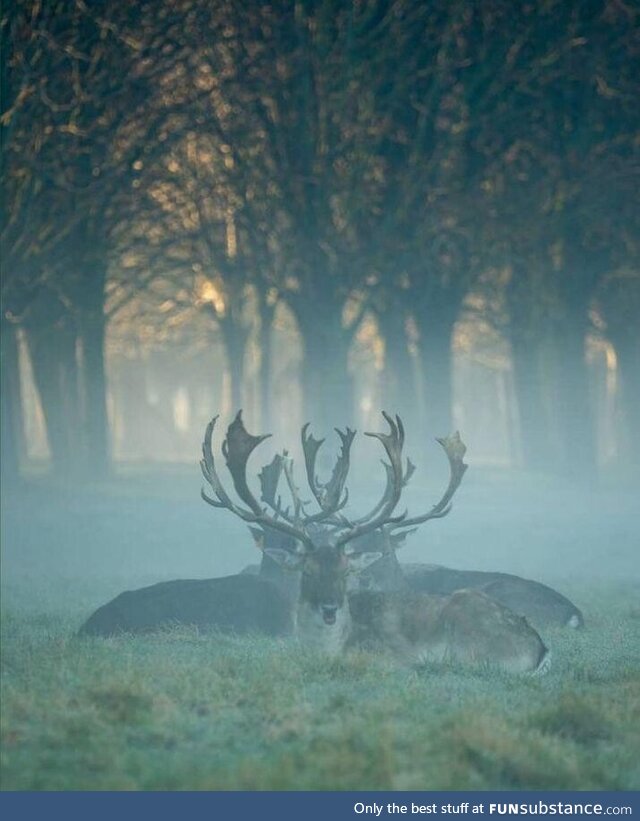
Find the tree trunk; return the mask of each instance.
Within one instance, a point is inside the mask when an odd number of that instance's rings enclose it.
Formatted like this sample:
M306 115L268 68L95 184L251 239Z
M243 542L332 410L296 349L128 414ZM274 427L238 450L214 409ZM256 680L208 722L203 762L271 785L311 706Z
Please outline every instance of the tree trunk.
M558 359L550 315L541 306L541 295L547 293L554 283L549 261L545 256L527 256L515 264L506 292L509 315L509 337L512 355L514 388L518 409L520 441L523 467L532 470L556 473L563 471L563 444L557 407Z
M589 385L588 370L585 347L587 312L585 307L584 311L578 309L573 316L566 317L555 333L557 363L558 367L557 396L555 407L558 417L558 426L564 454L562 467L564 473L576 479L590 479L595 474L597 466L594 417Z
M520 441L523 467L532 470L547 470L556 466L557 458L552 451L552 439L549 428L550 423L545 396L545 387L541 369L541 354L538 346L528 337L524 338L512 333L511 345L514 386L518 408Z
M244 362L248 333L242 322L231 314L219 319L227 360L230 385L231 412L235 415L243 406Z
M383 408L400 415L409 431L413 431L418 423L416 410L417 404L417 389L413 359L409 350L405 312L400 308L395 307L378 315L378 326L384 342L384 368L382 376L382 392Z
M351 340L351 332L343 327L341 308L317 305L318 310L293 311L296 316L303 343L303 359L301 379L303 392L304 420L322 435L335 427L353 426L355 418L354 408L353 383L348 367L348 358Z
M620 410L620 416L617 434L619 461L622 465L631 467L635 471L640 473L640 334L634 333L634 329L628 327L619 334L610 334L616 353L619 379L618 394L618 406Z
M110 433L107 411L105 361L104 352L106 323L102 309L83 313L80 318L80 335L82 343L82 385L84 393L84 416L85 444L87 457L85 469L94 478L104 477L109 474L111 466Z
M418 317L419 337L419 345L424 373L424 398L426 413L426 432L429 437L448 435L453 429L453 400L452 393L453 385L452 374L453 362L452 339L455 316L445 320L442 311L429 311L438 318L434 319L429 315Z
M3 318L0 319L1 333L0 356L0 399L1 403L0 414L0 464L2 481L14 486L19 482L21 464L24 454L24 438L22 414L22 404L16 331L16 326Z
M586 359L586 340L590 306L597 284L603 280L611 268L611 252L608 243L589 247L588 230L570 209L565 215L563 227L563 267L558 278L558 287L564 315L556 327L554 337L557 347L558 373L558 393L557 408L560 434L564 449L564 472L576 479L590 480L597 471L597 447L594 403L589 383L589 371Z
M275 305L268 305L262 294L258 294L260 319L259 338L260 359L259 384L260 428L266 432L272 430L272 398L271 394L273 373L273 346L272 329L275 310Z
M31 323L27 329L27 337L34 378L42 405L54 474L65 478L76 477L84 460L84 440L79 409L78 368L76 354L76 332L70 321L66 318L57 323L51 322L44 326L40 323Z
M87 234L83 236L83 245L78 245L85 250L77 262L83 266L75 298L78 321L78 331L81 344L81 390L85 455L83 470L87 476L96 478L108 476L111 466L110 431L107 410L107 392L105 362L105 343L106 319L104 311L107 268L107 253L104 243L87 226Z
M154 438L152 428L153 410L149 405L147 393L147 369L140 355L135 358L121 359L117 373L117 413L121 421L119 448L124 459L149 459L154 450L152 442Z

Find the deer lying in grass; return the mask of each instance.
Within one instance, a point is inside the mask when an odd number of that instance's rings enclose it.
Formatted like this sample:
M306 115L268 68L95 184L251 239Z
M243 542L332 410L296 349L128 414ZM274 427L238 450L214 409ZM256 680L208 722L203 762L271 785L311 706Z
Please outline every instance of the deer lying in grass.
M462 589L477 589L518 614L525 617L537 629L544 629L554 627L577 629L585 626L582 612L568 599L553 588L536 581L505 573L454 569L435 565L422 565L416 564L401 566L409 587L416 591L446 595Z
M354 552L381 554L379 558L359 574L355 582L356 589L383 592L412 591L447 596L464 589L478 590L519 615L524 616L537 630L552 627L581 628L584 624L582 613L571 601L557 591L539 582L506 573L455 569L429 564L405 564L398 561L396 551L404 545L407 536L426 520L445 517L451 508L449 504L434 512L430 511L425 515L386 524L354 540L352 544ZM241 572L269 578L290 592L296 588L292 574L284 572L264 552L264 547L281 548L290 551L295 549L295 543L291 536L275 531L250 528L255 542L263 551L262 564L249 566ZM271 464L265 467L260 475L262 487L262 499L273 506L279 478L287 461L280 456L276 456ZM447 440L439 440L449 460L451 477L447 495L448 499L461 479L457 457ZM320 443L311 437L303 436L303 447L308 473L315 477L315 462ZM403 479L403 487L407 485L415 469L409 460ZM326 520L316 522L316 528L335 529L331 515ZM392 472L387 468L387 494L393 479Z
M584 619L580 610L565 596L545 584L508 573L454 569L439 565L415 563L399 563L395 551L401 546L405 533L391 539L379 531L355 543L355 547L362 552L382 553L382 557L359 574L355 583L358 591L384 592L411 591L447 596L464 589L474 589L484 593L515 613L524 617L538 630L553 628L578 629L584 627ZM263 563L247 565L240 573L269 579L291 591L296 589L296 576L274 567L276 563L263 556ZM252 529L254 540L261 550L267 542L273 547L281 547L284 540L280 537L258 529Z
M179 625L189 625L204 630L216 629L225 632L274 636L286 635L292 632L293 625L290 600L272 583L256 576L238 574L214 579L173 580L122 593L95 611L80 628L79 635L108 637L124 634L139 634Z
M407 533L395 534L392 526L383 528L370 536L361 546L362 550L382 552L383 557L359 577L359 589L367 590L390 591L406 589L418 592L442 595L449 595L461 589L474 589L484 593L499 603L527 619L537 629L556 627L578 629L584 626L583 614L568 598L545 584L511 574L497 572L454 569L436 565L415 563L405 564L398 561L396 552L403 544Z
M401 420L384 414L390 433L367 433L380 441L388 458L386 490L377 505L365 516L351 520L343 513L349 496L345 486L349 468L349 452L355 433L338 431L343 446L329 483L321 484L315 475L315 458L322 441L309 436L304 426L302 435L308 484L319 510L308 515L293 477L293 462L285 455L276 459L260 473L263 506L250 490L246 476L248 457L267 436L252 436L245 430L240 412L228 429L222 449L240 504L234 502L222 485L216 469L211 443L217 417L209 424L204 437L202 471L214 495L201 494L211 506L229 510L248 523L289 537L291 547L263 547L265 558L290 571L300 572L300 583L294 607L295 631L302 642L334 655L340 653L350 641L364 635L407 661L419 662L429 659L491 664L511 672L537 672L548 666L548 653L538 634L526 621L479 591L461 591L449 597L414 594L360 593L347 598L347 580L381 558L383 553L349 549L353 542L386 526L414 526L416 519L393 515L412 469L410 461L404 470L402 459L404 432ZM451 480L441 500L420 521L442 517L449 512L451 500L467 468L463 461L465 447L457 434L439 441L451 461ZM283 472L292 498L292 510L284 509L277 494L277 484Z

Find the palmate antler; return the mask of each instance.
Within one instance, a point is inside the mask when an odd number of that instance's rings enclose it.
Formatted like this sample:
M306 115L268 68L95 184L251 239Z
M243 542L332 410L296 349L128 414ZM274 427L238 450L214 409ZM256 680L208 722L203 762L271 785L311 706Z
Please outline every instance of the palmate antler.
M445 517L452 510L452 499L460 484L468 466L463 460L466 452L466 447L463 442L458 431L447 437L435 439L445 451L449 462L450 472L450 477L448 485L440 501L432 507L430 511L422 515L403 519L399 525L395 525L393 529L397 527L412 527L432 519Z
M350 449L356 432L347 427L345 432L335 427L336 432L341 439L341 450L333 470L330 480L325 484L320 483L316 475L316 458L324 439L316 440L312 435L307 433L309 422L302 427L301 436L308 484L319 506L324 513L331 511L331 516L346 506L348 499L348 491L345 486L350 466Z
M346 504L346 499L340 497L348 469L348 454L346 468L344 464L345 451L339 459L331 481L327 486L331 489L324 495L320 513L307 515L293 476L293 462L285 451L283 455L277 455L270 464L264 467L259 476L263 501L274 513L269 513L262 507L249 488L246 476L248 459L253 451L272 434L253 436L246 431L242 418L240 410L229 427L222 445L222 452L236 492L246 507L236 504L225 490L216 469L212 449L212 438L218 415L206 427L202 448L203 457L200 463L203 475L215 494L214 498L201 491L202 498L213 507L226 508L247 522L282 532L301 542L306 549L314 549L307 527L331 518ZM283 508L276 489L283 472L293 501L293 515ZM348 432L349 445L356 432Z
M301 543L305 551L315 550L314 537L318 524L326 526L326 530L332 534L334 547L343 552L349 542L380 528L393 529L411 527L433 518L441 518L450 511L452 499L468 466L462 462L466 449L458 434L438 440L448 456L451 472L449 484L441 499L428 513L408 519L406 512L399 516L393 516L404 488L416 468L408 459L404 470L402 455L404 432L402 421L383 412L390 433L365 433L381 442L389 462L383 462L386 474L386 486L381 499L367 515L351 521L341 512L348 501L348 492L345 486L349 469L350 449L356 432L348 428L343 432L336 429L341 441L341 448L329 482L322 484L316 476L316 460L318 451L324 440L316 440L308 431L308 424L302 428L302 441L308 485L321 511L309 515L293 476L293 461L286 452L277 456L260 471L261 499L267 507L262 507L248 486L246 475L248 459L257 446L271 435L253 436L246 431L240 411L229 427L221 448L237 494L246 507L236 504L226 492L217 473L212 452L212 436L218 417L214 418L207 427L203 443L201 467L205 479L214 491L215 499L202 491L203 500L215 507L228 509L247 522L282 532ZM283 508L277 485L284 474L293 504L293 510Z
M404 428L401 420L397 415L394 419L384 411L383 416L389 426L390 430L389 434L365 432L366 436L376 438L382 443L390 463L385 464L387 475L387 484L382 498L372 511L355 523L348 522L344 531L337 539L336 546L340 547L357 538L375 530L392 521L401 522L404 516L392 519L392 515L400 499L405 477L402 462L402 450L404 443Z
M218 416L214 417L206 429L202 448L203 458L200 463L204 478L214 491L215 499L207 495L202 488L201 497L210 505L217 508L226 508L247 522L280 531L298 540L309 550L313 549L313 543L304 530L293 525L276 516L271 516L258 503L247 484L246 473L248 458L255 448L270 435L252 436L245 430L240 410L229 428L222 449L236 492L247 508L235 504L225 490L216 471L212 448L212 436Z

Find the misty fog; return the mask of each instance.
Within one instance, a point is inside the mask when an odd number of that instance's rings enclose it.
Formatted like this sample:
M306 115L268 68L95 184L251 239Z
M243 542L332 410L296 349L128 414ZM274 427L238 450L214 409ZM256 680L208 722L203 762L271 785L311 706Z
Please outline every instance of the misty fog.
M628 789L638 785L640 519L640 100L637 3L585 0L428 0L140 0L122 3L18 0L1 13L0 405L3 783L13 790ZM521 578L433 570L433 566L511 574ZM214 416L213 465L205 432ZM258 575L235 575L262 560ZM424 519L399 548L403 530Z
M28 481L2 483L3 607L40 612L73 610L79 620L120 591L175 578L206 578L236 573L260 556L246 525L228 511L211 509L200 498L199 451L206 422L215 412L223 414L213 443L227 488L233 488L219 449L232 414L225 365L218 348L204 354L183 343L168 350L150 345L142 357L124 356L122 341L112 332L107 342L114 457L113 477L51 480L47 474L48 450L40 408L23 345L20 368L25 408L25 438L28 445ZM518 417L507 347L496 333L488 339L468 322L455 334L453 424L467 444L468 471L448 517L421 525L399 552L400 561L434 563L456 568L505 571L549 583L562 590L637 583L640 575L640 527L636 513L639 486L631 473L615 467L615 371L602 341L592 340L590 374L593 395L598 396L598 471L588 475L524 470L518 444ZM383 359L375 354L381 345L375 327L355 343L351 358L356 376L357 433L351 457L349 512L359 515L374 506L385 486L380 444L362 433L384 430L380 409L396 410L386 398ZM257 493L257 473L277 453L287 449L294 458L297 482L308 499L300 439L302 408L292 364L301 358L292 329L286 322L274 328L275 374L273 396L273 435L251 457L248 474ZM446 458L425 423L409 408L405 453L418 467L397 508L417 516L438 501L449 477ZM334 431L315 427L313 433L327 438L318 457L321 480L329 479L339 440ZM251 377L243 385L246 424L251 433L263 433ZM577 600L588 621L590 602Z

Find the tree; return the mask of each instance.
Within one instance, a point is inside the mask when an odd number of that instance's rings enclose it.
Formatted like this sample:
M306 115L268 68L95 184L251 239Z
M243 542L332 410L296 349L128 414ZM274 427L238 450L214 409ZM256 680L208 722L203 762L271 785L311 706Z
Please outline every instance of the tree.
M606 278L600 285L596 301L605 323L605 333L615 348L618 377L618 416L616 423L618 458L621 463L637 472L640 468L640 325L637 320L640 315L640 273L637 268L623 266Z
M73 464L94 475L108 471L109 453L104 362L104 306L110 236L125 202L131 201L131 166L141 148L141 142L158 133L166 119L165 106L149 107L155 82L175 65L172 49L162 51L162 60L151 61L151 54L178 23L165 8L158 14L154 3L118 8L65 0L44 5L30 0L14 3L2 24L12 47L7 83L11 89L3 116L12 219L4 221L4 233L15 234L8 263L11 271L5 299L22 304L11 315L22 320L29 336L32 355L48 359L33 364L43 403L55 469L64 472ZM67 382L52 386L60 373L74 373L73 385L84 394L75 404L83 413L63 415L48 405L68 389ZM60 360L60 367L52 367L51 357ZM13 282L23 298L15 297ZM55 417L60 430L51 428Z
M629 26L632 9L599 2L581 3L551 3L537 11L525 42L515 39L513 116L517 115L516 125L501 135L502 147L485 184L511 272L507 295L511 314L510 330L526 463L535 467L548 464L577 476L591 476L595 468L595 440L585 352L590 307L598 284L611 270L613 253L633 207L633 177L638 173L632 140L638 119L632 104L638 84L631 71L633 39ZM529 54L523 61L518 57L527 45Z

